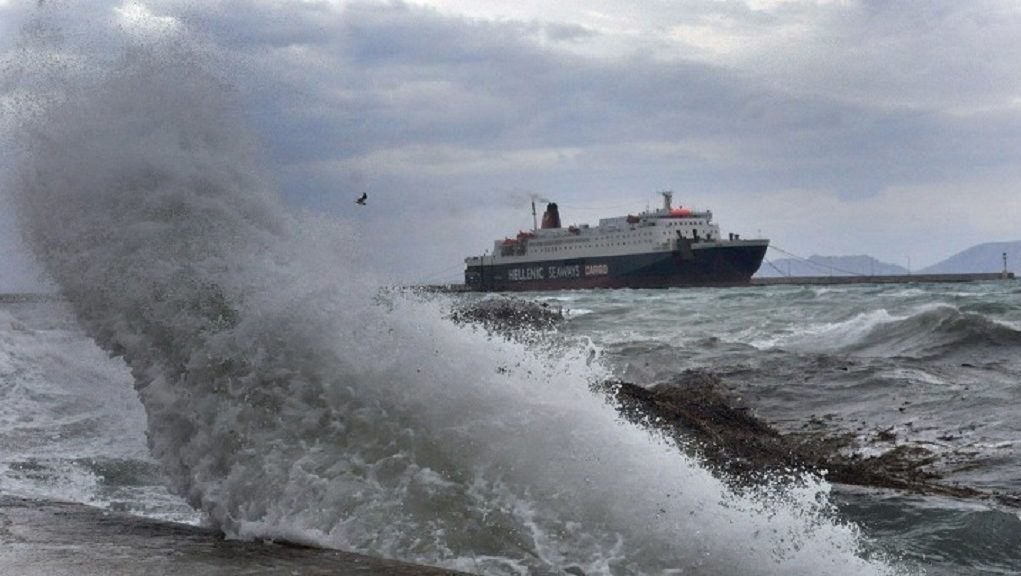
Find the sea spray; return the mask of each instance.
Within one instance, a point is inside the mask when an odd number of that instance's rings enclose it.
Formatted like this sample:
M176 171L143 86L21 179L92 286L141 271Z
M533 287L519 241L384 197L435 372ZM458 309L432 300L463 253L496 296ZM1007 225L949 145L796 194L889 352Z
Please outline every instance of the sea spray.
M374 281L351 265L356 240L342 223L287 214L276 201L263 161L239 111L244 103L188 49L183 29L105 61L77 52L74 58L96 64L93 75L56 76L36 114L26 115L6 136L16 149L7 167L7 183L34 251L67 296L85 330L109 353L125 358L147 414L149 446L176 491L229 535L288 539L456 567L481 573L552 574L573 567L588 574L862 574L890 572L881 562L862 560L859 530L835 519L823 484L809 477L802 484L767 488L756 495L738 495L667 442L620 420L587 386L604 374L589 363L586 349L543 358L523 345L449 322L437 305L397 297L382 306Z

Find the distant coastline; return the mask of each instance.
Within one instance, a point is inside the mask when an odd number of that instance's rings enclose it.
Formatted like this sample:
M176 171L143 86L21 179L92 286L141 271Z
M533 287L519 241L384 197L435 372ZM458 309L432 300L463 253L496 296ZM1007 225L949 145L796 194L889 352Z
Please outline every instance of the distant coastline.
M813 254L806 259L773 246L754 278L840 276L875 276L1000 273L1014 269L1021 260L1021 241L1005 242L988 242L972 246L929 266L912 269L909 257L905 266L882 261L868 254L842 256ZM775 258L777 252L787 257Z

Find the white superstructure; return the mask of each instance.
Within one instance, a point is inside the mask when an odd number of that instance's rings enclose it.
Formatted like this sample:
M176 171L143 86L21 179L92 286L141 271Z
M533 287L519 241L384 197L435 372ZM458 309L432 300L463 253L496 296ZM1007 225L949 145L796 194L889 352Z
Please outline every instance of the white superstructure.
M687 240L692 248L713 246L720 241L720 228L712 220L712 211L695 211L682 207L672 208L672 192L662 192L663 206L659 209L632 215L600 219L599 224L594 227L584 224L576 226L561 227L557 205L551 203L543 217L543 225L528 232L520 232L516 237L495 241L491 255L470 257L465 260L467 265L523 263L561 259L610 257L639 253L675 251L679 240ZM732 234L728 240L732 241L738 238Z

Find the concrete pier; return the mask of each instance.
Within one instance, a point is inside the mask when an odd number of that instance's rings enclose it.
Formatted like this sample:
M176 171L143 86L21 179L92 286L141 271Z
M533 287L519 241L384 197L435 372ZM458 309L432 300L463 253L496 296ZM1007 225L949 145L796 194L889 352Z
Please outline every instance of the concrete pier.
M975 273L941 274L878 275L844 276L812 276L752 278L751 285L756 286L787 285L835 285L858 284L888 284L911 283L956 283L1003 280L1014 280L1014 272L1000 273Z

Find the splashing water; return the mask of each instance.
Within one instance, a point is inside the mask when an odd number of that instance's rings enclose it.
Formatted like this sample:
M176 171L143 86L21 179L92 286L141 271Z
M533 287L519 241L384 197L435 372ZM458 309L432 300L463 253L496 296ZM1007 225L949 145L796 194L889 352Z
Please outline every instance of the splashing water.
M574 567L588 574L729 573L760 574L876 574L893 572L882 561L864 559L858 528L835 520L824 485L815 479L738 496L667 442L619 419L587 386L603 374L586 363L587 349L548 359L515 344L446 322L438 306L397 297L381 305L374 282L352 265L358 240L340 222L285 213L276 199L257 146L244 123L236 95L191 51L183 32L133 48L105 64L79 52L74 74L53 73L33 113L22 116L6 136L12 147L7 185L34 250L68 298L83 326L104 349L128 362L147 415L149 447L163 467L172 488L229 535L287 539L488 573L543 574ZM27 51L19 65L32 67Z

